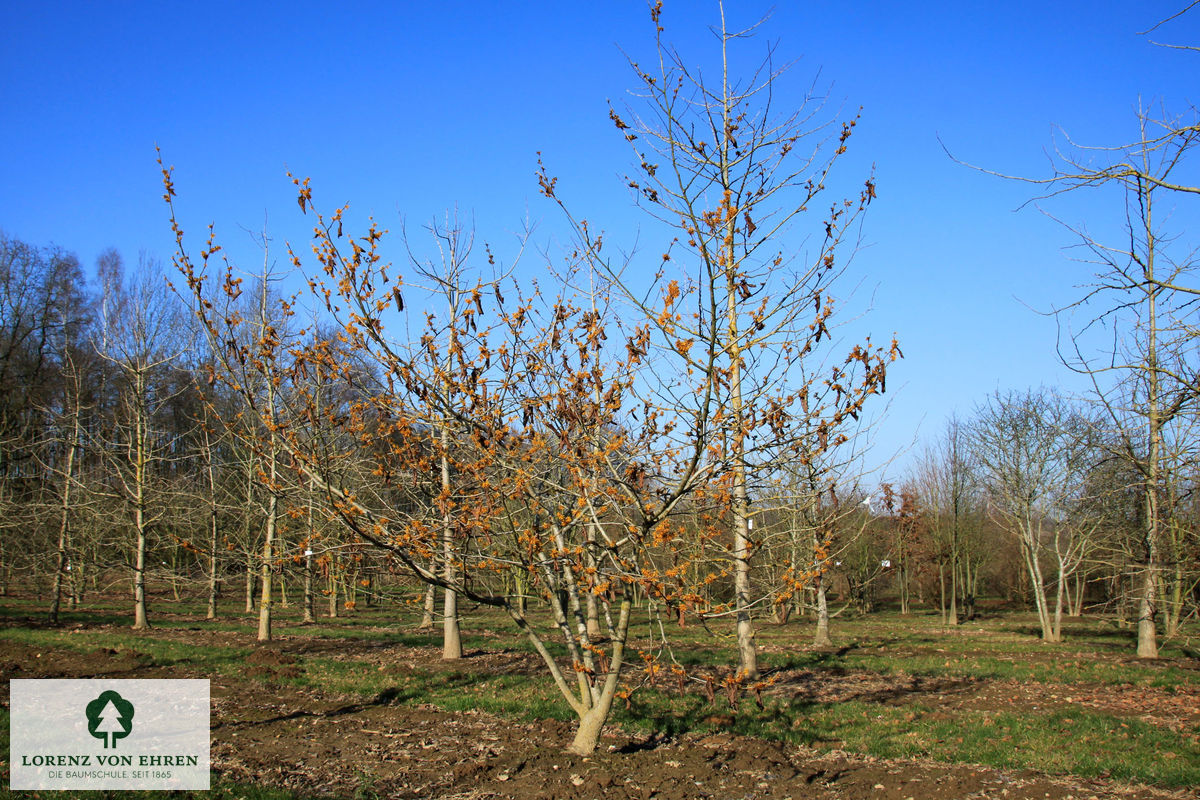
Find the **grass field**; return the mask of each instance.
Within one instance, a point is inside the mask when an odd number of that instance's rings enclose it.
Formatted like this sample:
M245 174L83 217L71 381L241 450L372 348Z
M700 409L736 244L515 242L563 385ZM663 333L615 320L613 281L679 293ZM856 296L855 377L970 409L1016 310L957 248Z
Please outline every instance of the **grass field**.
M631 699L615 710L612 725L648 740L721 732L825 751L1042 772L1183 790L1200 785L1200 629L1193 622L1178 639L1164 643L1159 661L1133 659L1134 633L1100 617L1068 621L1063 645L1045 645L1037 639L1031 614L992 612L947 632L936 615L883 613L834 620L835 649L811 649L808 622L761 626L757 635L768 683L759 694L745 693L731 701L721 691L711 700L698 681L648 680L639 670L630 671ZM112 604L66 613L59 628L40 626L40 608L28 598L0 598L0 643L9 677L33 677L25 663L30 652L65 660L105 651L129 670L163 670L241 684L387 702L388 707L491 714L519 723L574 719L526 643L513 634L505 618L477 610L464 617L466 660L442 663L438 633L416 633L409 609L359 609L347 617L301 626L294 609L282 609L276 631L281 657L255 667L254 619L237 614L205 622L200 606L163 606L150 632L131 632L125 606ZM637 625L635 645L681 664L692 674L723 675L736 660L733 643L719 630L668 627L670 647L665 649L645 618ZM211 797L282 798L292 794L231 783L218 773ZM7 751L7 701L0 727Z

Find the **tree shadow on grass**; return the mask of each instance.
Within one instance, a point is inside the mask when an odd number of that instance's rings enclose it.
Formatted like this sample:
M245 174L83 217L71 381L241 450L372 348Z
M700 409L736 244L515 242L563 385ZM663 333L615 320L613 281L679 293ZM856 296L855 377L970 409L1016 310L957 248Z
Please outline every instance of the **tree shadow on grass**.
M298 719L335 718L360 713L373 708L379 708L394 705L403 705L428 699L426 687L417 686L407 688L389 687L379 692L371 699L318 710L302 709L283 714L252 720L234 720L218 722L211 727L214 731L223 728L254 728ZM445 685L455 688L474 682L474 676L464 675L457 675L445 680Z
M856 674L806 670L776 676L769 693L809 707L825 704L854 701L882 705L905 705L926 698L941 703L948 697L976 691L980 682L977 678L965 677L862 673Z
M911 705L940 706L950 701L953 697L977 692L980 681L974 678L912 675L882 675L870 673L852 673L835 668L816 670L780 670L771 676L771 683L758 695L743 693L732 707L723 693L710 700L703 695L662 690L648 694L639 700L635 694L631 708L617 715L637 726L654 731L645 739L627 745L635 751L652 749L675 737L701 731L722 731L749 736L792 739L811 745L841 741L833 731L822 731L811 727L796 729L796 718L818 715L830 706L853 702L892 708Z

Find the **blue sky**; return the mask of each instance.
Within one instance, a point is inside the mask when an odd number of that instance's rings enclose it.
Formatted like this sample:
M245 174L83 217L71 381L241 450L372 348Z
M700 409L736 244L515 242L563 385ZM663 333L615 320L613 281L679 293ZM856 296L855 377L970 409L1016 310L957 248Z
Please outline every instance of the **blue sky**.
M140 251L167 261L173 249L154 159L156 143L175 169L182 221L194 245L212 221L237 259L259 260L245 230L269 229L282 259L282 240L302 241L306 229L284 169L311 177L321 207L350 202L356 219L371 215L395 232L403 219L411 231L456 205L503 260L514 254L516 233L532 223L535 243L520 265L525 276L545 272L539 251L561 246L562 219L537 191L534 175L539 150L575 212L631 244L643 223L621 181L629 154L607 120L607 100L623 105L634 82L624 56L649 60L653 43L646 6L638 0L579 3L437 3L226 3L12 3L6 8L0 41L0 226L10 237L72 249L89 267L103 248L115 246L132 262ZM1148 37L1137 34L1184 6L1184 2L875 3L779 3L758 38L745 44L740 64L756 62L769 42L778 42L779 59L796 61L780 90L784 104L815 82L836 110L864 112L842 175L857 186L874 165L879 191L863 229L864 244L847 276L848 308L868 312L851 324L885 342L896 331L906 355L889 380L891 406L877 430L877 460L915 439L936 435L951 412L965 415L992 390L1072 382L1054 356L1055 322L1033 312L1074 301L1090 273L1063 253L1072 235L1031 207L1016 211L1034 190L964 169L946 157L938 137L961 158L999 171L1034 176L1048 174L1047 151L1064 130L1080 143L1113 144L1132 139L1138 98L1180 111L1195 101L1200 61L1193 55L1154 47L1147 39L1200 43L1200 12L1176 20ZM689 62L712 65L716 3L666 1L663 21L669 37ZM1047 209L1100 235L1114 235L1120 197L1095 193L1056 200ZM729 2L730 27L752 22L771 8L763 2Z

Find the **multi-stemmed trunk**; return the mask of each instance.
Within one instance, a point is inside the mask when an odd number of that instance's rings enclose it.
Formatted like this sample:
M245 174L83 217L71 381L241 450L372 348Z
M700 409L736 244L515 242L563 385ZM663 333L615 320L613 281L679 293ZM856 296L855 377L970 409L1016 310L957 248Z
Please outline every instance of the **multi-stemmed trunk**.
M1043 641L1056 642L1060 641L1056 621L1051 614L1042 571L1035 543L1040 532L1034 528L1034 523L1027 521L1021 544L1031 591L1033 595Z
M587 702L582 708L576 708L579 717L579 724L570 749L574 752L587 756L595 751L604 724L609 716L619 683L632 605L630 598L626 596L621 605L618 619L615 625L611 659L607 673L596 677L595 684L590 687L590 693L581 693Z
M973 564L968 556L963 562L963 607L964 617L969 620L976 618L976 599L978 594L979 564Z
M578 654L588 669L574 671L576 686L574 692L553 655L514 604L509 604L506 608L520 629L527 634L534 647L549 668L556 685L577 716L578 726L569 751L586 756L594 753L616 696L624 663L624 652L632 611L632 590L627 587L621 601L619 613L613 625L610 655L607 664L602 665L596 661L597 650L593 647L578 651L575 644L568 639L570 649ZM558 627L570 636L563 604L551 602L558 621ZM579 609L578 586L572 583L568 592L571 607Z

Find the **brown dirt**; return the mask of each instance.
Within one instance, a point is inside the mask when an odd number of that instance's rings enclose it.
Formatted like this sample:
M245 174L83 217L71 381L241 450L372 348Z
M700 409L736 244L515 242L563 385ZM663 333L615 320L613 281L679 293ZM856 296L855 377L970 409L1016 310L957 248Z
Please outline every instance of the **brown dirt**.
M430 651L382 643L294 637L254 651L243 674L268 681L212 678L212 755L215 775L227 780L272 785L318 796L471 799L631 798L635 800L694 800L700 798L820 798L850 800L1051 799L1124 798L1138 800L1196 797L1196 793L1127 786L1111 782L918 760L884 760L836 751L824 752L724 733L688 735L662 740L610 729L596 755L586 758L565 753L561 745L570 739L570 726L560 722L518 723L483 712L446 713L431 706L394 706L386 695L366 700L280 685L269 678L291 675L305 654L364 659L399 670L430 662ZM800 672L780 677L772 690L824 701L857 697L892 703L914 693L933 693L951 707L992 708L1032 701L1028 690L1014 682L990 683L847 674L834 676ZM0 668L7 677L202 677L177 668L152 666L135 651L104 649L87 652L39 649L0 640ZM1149 707L1174 724L1193 724L1200 714L1198 694L1119 686L1101 700L1087 700L1140 715ZM479 654L463 662L465 669L487 672L536 670L537 666L526 654L500 651ZM175 630L145 634L208 644L251 644L245 636L233 633ZM1047 692L1038 688L1038 702L1084 703L1068 690ZM6 682L0 690L7 707Z

